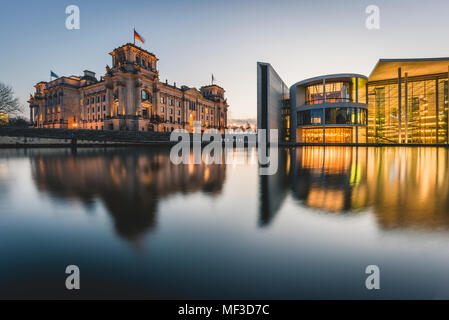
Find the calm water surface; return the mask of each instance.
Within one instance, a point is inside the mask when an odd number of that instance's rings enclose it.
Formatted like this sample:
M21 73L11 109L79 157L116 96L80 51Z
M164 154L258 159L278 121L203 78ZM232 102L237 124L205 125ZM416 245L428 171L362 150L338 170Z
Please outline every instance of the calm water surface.
M0 150L0 298L92 297L97 298L241 298L263 299L354 298L449 298L449 154L447 149L429 148L377 148L306 147L279 151L279 172L273 176L259 176L257 164L233 165L172 165L166 149L79 149L76 153L63 149ZM65 290L65 267L71 264L79 265L81 272L81 290L76 292ZM365 290L365 266L377 264L381 271L381 289L376 291ZM256 150L248 150L248 159L255 159Z

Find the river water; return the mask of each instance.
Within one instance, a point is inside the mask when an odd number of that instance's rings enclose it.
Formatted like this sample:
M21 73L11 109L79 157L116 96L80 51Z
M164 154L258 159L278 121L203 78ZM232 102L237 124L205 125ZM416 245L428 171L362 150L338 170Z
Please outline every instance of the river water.
M175 165L170 162L168 149L38 149L0 149L0 298L105 298L310 299L449 298L449 150L442 148L401 148L304 147L280 150L277 174L270 176L259 176L256 149L240 150L247 159L245 164ZM79 266L81 276L81 290L71 292L65 288L65 268L69 265ZM376 264L380 270L380 290L367 290L365 267Z

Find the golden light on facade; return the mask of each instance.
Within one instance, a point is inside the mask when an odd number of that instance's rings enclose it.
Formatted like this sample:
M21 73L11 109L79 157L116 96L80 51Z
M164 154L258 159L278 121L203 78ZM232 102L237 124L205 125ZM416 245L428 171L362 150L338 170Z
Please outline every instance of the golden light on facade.
M0 113L0 124L5 124L9 123L9 115L4 113Z

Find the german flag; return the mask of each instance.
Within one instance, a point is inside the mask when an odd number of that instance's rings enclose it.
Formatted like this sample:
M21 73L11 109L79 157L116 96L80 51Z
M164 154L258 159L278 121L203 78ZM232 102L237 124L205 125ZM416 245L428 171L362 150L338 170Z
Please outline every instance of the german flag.
M145 42L144 38L139 35L134 28L134 40L136 40L136 39L143 43L145 43Z

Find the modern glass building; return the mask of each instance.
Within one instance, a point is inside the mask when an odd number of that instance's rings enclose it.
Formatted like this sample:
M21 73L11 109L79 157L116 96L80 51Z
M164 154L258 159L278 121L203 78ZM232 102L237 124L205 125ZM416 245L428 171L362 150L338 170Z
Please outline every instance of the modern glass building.
M380 59L369 77L368 88L368 142L373 143L429 144L448 144L448 78L449 58L434 58L432 59Z
M280 132L280 142L307 144L363 144L367 143L382 144L449 144L449 91L448 86L449 58L430 58L426 59L380 59L368 78L359 74L338 74L322 76L300 81L290 87L289 94L285 94L285 85L272 67L268 64L269 72L276 76L258 77L258 128L278 128ZM265 64L258 63L259 69Z
M282 80L270 64L258 62L257 67L257 125L258 129L264 129L268 130L273 129L278 129L278 141L283 142L290 141L290 115L289 90L287 86Z
M367 98L366 94L367 80L366 76L355 74L336 74L317 77L298 82L290 88L291 127L296 129L291 132L293 141L304 143L366 143L367 129Z

